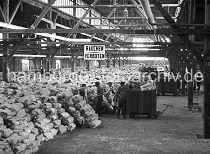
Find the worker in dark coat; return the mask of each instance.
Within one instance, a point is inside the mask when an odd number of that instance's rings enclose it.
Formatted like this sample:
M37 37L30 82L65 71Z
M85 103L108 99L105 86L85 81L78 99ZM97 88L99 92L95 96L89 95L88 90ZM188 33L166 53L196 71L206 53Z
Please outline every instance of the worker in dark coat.
M80 90L79 88L79 93L83 98L83 99L87 101L87 87L85 83L84 82L81 86Z
M128 88L126 88L125 83L126 82L122 82L120 83L121 85L118 89L117 93L118 101L118 105L117 116L118 120L120 117L120 113L122 113L124 119L125 117L126 119L126 95Z
M103 89L99 81L98 81L94 83L96 84L95 85L97 88L97 100L96 109L96 113L99 115L97 116L101 116L102 105L103 101Z

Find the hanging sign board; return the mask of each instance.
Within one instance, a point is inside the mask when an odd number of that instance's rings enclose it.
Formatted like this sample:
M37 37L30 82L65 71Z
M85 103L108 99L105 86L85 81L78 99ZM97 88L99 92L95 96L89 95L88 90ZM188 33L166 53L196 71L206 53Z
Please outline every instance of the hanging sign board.
M105 60L106 56L105 55L105 45L84 45L84 60Z

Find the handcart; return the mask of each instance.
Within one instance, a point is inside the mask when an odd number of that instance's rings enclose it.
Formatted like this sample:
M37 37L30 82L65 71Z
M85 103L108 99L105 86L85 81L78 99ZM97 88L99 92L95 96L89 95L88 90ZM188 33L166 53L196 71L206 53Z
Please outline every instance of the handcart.
M164 110L162 112L158 111L157 110L157 99L156 90L146 91L142 91L139 89L130 89L128 93L128 98L126 102L126 114L129 114L132 119L135 115L146 115L149 117L153 118L157 118L164 113L165 110L169 107L173 107L173 106L165 104L162 104L166 106Z

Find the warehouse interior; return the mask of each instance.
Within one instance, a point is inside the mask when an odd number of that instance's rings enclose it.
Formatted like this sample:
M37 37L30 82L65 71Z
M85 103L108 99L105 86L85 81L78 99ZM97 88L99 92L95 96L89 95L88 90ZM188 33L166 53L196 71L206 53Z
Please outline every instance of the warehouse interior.
M206 153L210 152L210 100L210 0L0 0L0 7L0 114L0 153L78 153ZM98 82L106 77L106 82L112 82L112 87L121 85L122 79L112 81L113 77L132 76L132 70L139 68L139 73L143 72L146 67L155 68L157 72L166 72L180 75L181 84L172 82L169 87L170 95L165 96L165 92L156 90L161 87L159 81L151 93L136 94L126 96L130 101L138 95L146 102L155 102L155 118L138 117L133 119L132 112L125 120L117 119L115 114L106 114L98 117L97 99L95 108L86 102L92 102L78 95L78 89L89 84L77 76L87 76L92 83ZM19 79L25 75L30 76L40 72L42 78L44 73L51 75L56 72L70 76L73 81L65 80L62 84L41 82L37 81L32 83L14 80L15 77ZM196 92L194 80L188 80L184 85L185 75L190 72L194 76L199 72L203 78L201 91ZM89 115L82 108L81 102L89 108ZM103 53L92 55L96 50L103 51ZM31 128L28 132L22 126ZM95 117L95 120L86 120L91 117ZM126 110L133 110L127 105ZM27 115L30 115L30 119L26 120ZM77 102L81 103L79 108ZM111 105L113 111L115 106ZM85 127L89 125L92 129ZM85 54L89 50L90 54ZM92 97L89 93L87 97ZM147 106L143 103L143 108ZM157 127L157 131L152 129ZM45 125L48 129L41 126ZM170 135L174 133L179 135Z

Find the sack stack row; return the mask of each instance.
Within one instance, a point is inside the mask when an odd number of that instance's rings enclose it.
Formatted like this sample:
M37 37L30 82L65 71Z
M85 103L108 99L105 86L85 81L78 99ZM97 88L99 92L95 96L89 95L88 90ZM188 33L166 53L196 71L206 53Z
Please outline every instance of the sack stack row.
M69 130L71 131L75 129L76 125L89 127L94 128L100 125L101 121L99 120L97 115L90 105L89 105L83 100L81 96L75 94L75 88L70 85L66 86L57 84L50 84L36 83L25 85L11 84L1 83L0 94L0 148L5 153L32 153L38 150L42 142L47 141L54 138L58 134L62 134Z

